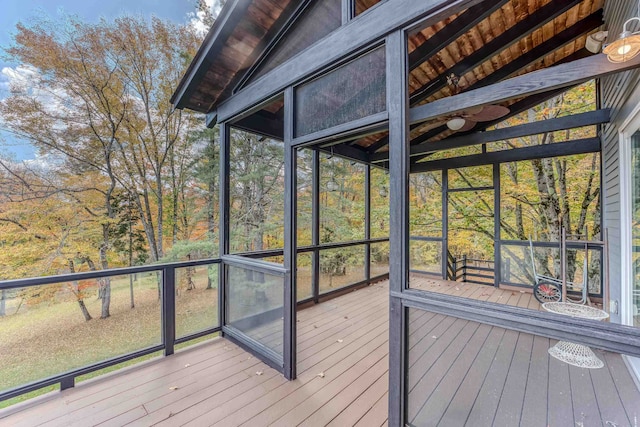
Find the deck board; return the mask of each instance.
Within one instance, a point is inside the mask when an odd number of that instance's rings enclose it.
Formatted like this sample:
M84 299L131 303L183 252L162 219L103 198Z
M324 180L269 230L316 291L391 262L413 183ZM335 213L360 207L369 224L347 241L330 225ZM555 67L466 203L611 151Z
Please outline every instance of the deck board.
M388 285L383 282L303 310L298 315L298 379L291 382L226 339L217 339L177 353L173 356L152 361L95 379L31 403L0 411L0 425L23 426L121 426L234 425L379 426L387 424L388 393ZM509 425L538 426L573 425L584 420L584 425L600 425L610 421L620 425L632 425L640 409L640 395L620 356L598 351L607 365L604 369L589 371L569 367L547 356L550 339L538 337L413 309L409 319L409 364L411 371L408 385L412 391L410 413L419 425ZM428 280L431 290L524 307L540 308L531 295L487 286L443 282L439 284ZM259 330L263 339L278 343L280 333L265 325Z
M535 336L533 342L529 372L525 388L525 393L522 408L521 425L524 427L542 427L547 426L547 418L540 416L541 412L540 408L544 408L546 414L547 401L548 379L548 375L539 375L540 372L549 372L548 359L549 340L547 338Z

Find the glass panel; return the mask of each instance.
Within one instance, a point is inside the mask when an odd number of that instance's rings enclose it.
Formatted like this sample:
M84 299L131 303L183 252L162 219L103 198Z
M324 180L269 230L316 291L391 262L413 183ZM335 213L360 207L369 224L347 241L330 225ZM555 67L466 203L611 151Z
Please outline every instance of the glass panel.
M230 197L231 201L230 216L230 244L232 253L257 251L282 248L284 236L284 205L283 201L284 191L284 154L283 143L240 130L232 129L230 155Z
M78 281L10 290L4 293L5 316L0 316L0 328L2 335L0 342L0 391L52 376L156 345L161 344L160 282L159 273L151 272L131 276L121 275L107 279ZM109 307L105 313L102 307Z
M252 82L312 45L341 26L342 21L341 8L342 0L319 0L313 2L297 19L291 28L287 30L283 37L269 53L250 80Z
M176 306L176 337L178 338L219 326L218 317L218 264L209 266L187 267L176 270L176 283L177 289L175 302Z
M630 312L631 322L634 326L640 326L640 228L640 132L636 132L632 137L632 178L632 223L632 268L633 280L631 292L631 307L625 307Z
M297 173L297 184L298 188L297 199L297 242L298 246L308 246L312 245L312 214L313 192L312 183L313 185L313 162L311 150L304 149L297 151L298 166Z
M410 242L410 269L412 273L432 273L442 277L442 241L436 240L426 240L423 238L413 237ZM413 285L413 276L411 282L411 287L417 287L418 284Z
M284 277L254 271L236 266L227 266L228 277L227 294L227 320L228 324L282 356L283 352L283 325Z
M566 279L569 283L568 290L572 298L578 297L583 288L585 266L587 272L589 293L593 296L600 296L602 287L602 269L601 265L602 255L602 249L590 247L587 252L582 248L567 248L567 274ZM519 245L501 244L501 283L522 286L533 287L535 281L531 250L527 244ZM558 246L551 246L533 242L533 259L535 263L535 275L556 278L559 282L561 278L560 269L560 250ZM584 261L585 253L588 253L588 257L586 267Z
M386 110L386 75L385 50L382 46L329 73L301 86L296 89L295 126L295 133L297 137L307 135L320 130L326 129L372 115Z
M372 278L389 273L389 263L390 251L389 242L383 242L381 243L375 243L370 245L370 275Z
M621 355L568 343L557 347L558 342L548 338L410 308L408 312L408 326L405 412L408 426L452 426L475 425L489 426L548 425L634 425L640 406L640 394ZM567 354L566 345L590 351L589 360L599 359L604 367L597 369L587 369L570 365L549 354L549 349L560 357ZM623 383L627 387L623 393L617 390Z
M305 253L303 254L298 254L297 259L297 278L296 282L297 290L297 300L300 301L312 297L312 265L313 253Z
M570 236L569 240L579 237L581 239L600 240L600 153L563 157L501 164L501 239L506 240L527 240L531 237L535 241L547 241L558 242L561 234L561 224L558 218L563 218L568 227L567 234L575 234L580 236Z
M365 228L364 223L364 165L350 162L339 158L322 158L320 163L321 177L320 210L320 243L330 243L345 242L364 239Z
M413 237L442 237L442 171L414 174L410 175L410 235Z
M365 245L363 245L349 247L323 250L320 253L320 294L337 289L366 280L364 268L365 250Z
M592 80L568 90L558 97L554 97L507 120L489 128L491 130L529 123L535 123L597 110L596 96L597 92L595 81ZM597 136L597 126L587 126L552 132L487 143L486 147L488 152L507 150L544 144L553 144Z
M449 171L448 182L449 189L461 189L485 187L493 187L493 167L490 165L486 166L473 167L454 169Z
M473 191L453 192L449 193L449 208L448 251L457 258L465 257L471 260L494 260L494 209L493 190L488 191Z
M372 238L389 237L389 174L382 170L377 168L372 168L370 176L371 180L371 225L370 232Z

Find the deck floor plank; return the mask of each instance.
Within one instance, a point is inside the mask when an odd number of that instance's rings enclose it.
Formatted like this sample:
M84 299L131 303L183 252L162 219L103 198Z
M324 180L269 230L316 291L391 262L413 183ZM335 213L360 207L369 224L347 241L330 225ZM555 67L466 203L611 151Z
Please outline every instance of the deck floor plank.
M444 359L452 356L450 355L443 355L441 362L447 365L446 372L440 379L438 375L433 375L429 376L428 381L435 385L429 397L420 409L416 415L414 424L424 426L436 426L448 408L449 404L467 375L469 368L477 358L492 330L491 326L487 325L479 325L470 338L467 344L458 352L458 356L453 356L453 363ZM439 369L445 370L445 366L439 366L437 362L433 367L437 371Z
M495 425L520 425L522 406L526 389L523 385L526 385L530 370L530 362L534 336L526 334L519 334L513 358L511 362L505 383L495 417L493 421Z
M507 330L503 336L485 381L470 412L469 419L470 424L476 423L481 426L488 425L492 425L508 373L508 370L511 363L518 339L518 333L513 331Z
M535 336L533 342L529 372L527 379L520 423L522 427L542 427L547 426L547 403L548 375L544 374L550 369L548 365L549 361L548 351L549 345L549 339L543 337Z
M444 426L461 426L466 424L472 407L485 380L498 348L504 334L504 330L497 328L492 329L480 352L467 371L455 394L451 399L445 412L439 421L439 425Z
M548 424L551 426L558 426L575 425L574 420L573 401L571 393L571 388L569 372L569 365L551 357L549 359L549 367L548 376L549 380L548 387L548 398L547 402L548 412ZM550 345L555 345L556 341L550 341Z

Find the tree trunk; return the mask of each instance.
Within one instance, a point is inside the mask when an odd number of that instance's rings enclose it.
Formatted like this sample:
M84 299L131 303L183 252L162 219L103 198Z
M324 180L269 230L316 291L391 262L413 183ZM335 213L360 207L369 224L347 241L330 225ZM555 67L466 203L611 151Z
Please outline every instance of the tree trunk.
M110 301L111 293L110 282L110 278L100 278L98 280L99 290L98 297L101 301L101 319L109 318L110 314ZM108 269L108 265L106 259L106 249L104 245L100 249L100 260L104 270ZM91 271L97 271L96 267L93 261L87 256L86 260L88 264Z
M89 312L84 302L84 296L82 292L79 288L78 281L73 281L72 285L72 289L71 289L75 296L81 311L85 320L85 321L89 321L93 319ZM70 273L75 273L75 268L74 264L73 259L68 259L68 262Z

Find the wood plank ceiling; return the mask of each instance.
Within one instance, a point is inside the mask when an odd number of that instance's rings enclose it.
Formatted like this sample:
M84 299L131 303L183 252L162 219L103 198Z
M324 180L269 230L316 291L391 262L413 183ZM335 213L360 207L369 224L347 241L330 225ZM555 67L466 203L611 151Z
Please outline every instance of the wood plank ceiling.
M495 83L506 78L524 74L567 61L580 58L589 54L584 48L587 36L603 25L603 0L566 1L542 0L510 0L475 26L471 27L461 36L453 40L427 60L419 64L412 63L409 83L412 106L423 104L452 95ZM464 20L465 11L444 21L410 35L408 43L410 55L438 37L448 25L455 25L459 19ZM442 140L454 134L442 121L432 121L413 128L411 134L412 144ZM386 132L368 136L351 143L364 149L369 153L388 151ZM544 101L544 96L537 96L527 100L515 99L502 104L512 109L508 117L515 115ZM496 122L478 123L470 133L486 129ZM496 2L489 1L482 3L487 5Z

